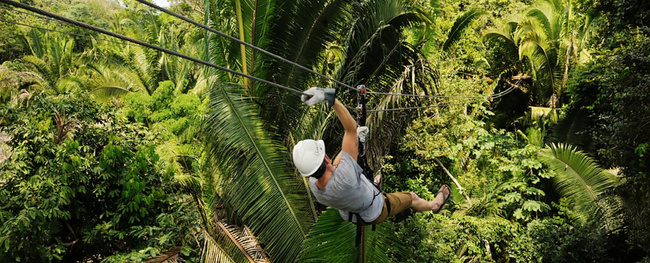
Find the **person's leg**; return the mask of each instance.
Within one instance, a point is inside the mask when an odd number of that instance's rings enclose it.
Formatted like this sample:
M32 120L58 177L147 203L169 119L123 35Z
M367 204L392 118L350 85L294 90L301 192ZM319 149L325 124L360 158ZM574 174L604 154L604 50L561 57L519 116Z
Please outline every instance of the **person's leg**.
M414 192L402 192L390 193L385 195L385 203L379 217L370 224L378 224L382 222L387 218L395 215L410 208L417 212L428 211L432 211L437 212L444 202L444 195L445 196L449 197L451 190L445 185L439 189L445 193L440 192L433 201L428 201L420 198Z
M440 189L441 192L437 195L433 201L428 201L421 198L416 194L412 192L410 193L412 197L412 202L411 207L415 212L432 211L438 211L444 202L444 197L450 195L450 189L444 185Z

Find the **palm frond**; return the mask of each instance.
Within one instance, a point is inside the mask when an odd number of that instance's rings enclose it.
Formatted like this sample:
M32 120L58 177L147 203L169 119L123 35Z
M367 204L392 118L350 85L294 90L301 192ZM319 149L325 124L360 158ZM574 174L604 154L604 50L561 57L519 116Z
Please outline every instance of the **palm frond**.
M275 15L276 7L276 2L268 0L248 0L244 1L244 20L247 27L246 32L251 32L246 36L250 36L250 40L248 42L260 47L266 48L268 45L269 36L271 33L270 29L272 25L271 21ZM256 55L256 51L249 49L250 55L250 73L256 75L255 71L256 63L260 61L260 57ZM256 93L253 89L253 95Z
M402 1L396 0L373 0L356 5L354 14L357 18L349 32L344 46L346 47L344 61L339 72L336 74L343 82L353 84L367 84L368 78L373 75L381 75L383 71L377 72L377 65L385 65L384 60L385 56L397 45L401 45L400 33L403 28L422 21L420 14L406 6ZM392 63L399 62L399 58L395 57Z
M254 237L247 228L242 229L235 226L231 226L219 221L208 215L213 211L207 210L202 198L202 186L199 178L184 174L175 177L179 182L182 192L190 195L198 209L203 225L203 237L206 239L204 244L203 251L203 255L217 255L223 252L231 260L235 262L268 262L268 258L262 250ZM205 261L209 263L214 261Z
M447 35L447 39L444 43L442 47L442 51L449 51L450 48L461 39L462 32L464 32L471 24L475 20L487 14L485 10L481 8L472 8L463 14L458 18L456 20L450 31Z
M332 208L330 208L322 214L314 226L310 231L308 237L303 244L302 249L295 262L357 262L361 252L361 246L355 246L356 230L356 225L342 219L338 211ZM372 226L365 226L365 250L367 262L390 262L386 254L389 248L394 248L399 247L394 240L389 240L393 230L386 226L390 223L384 223L377 225L376 231L371 231Z
M158 84L156 76L158 76L158 70L157 66L152 66L150 61L145 50L139 47L135 46L128 46L124 54L123 54L127 59L127 64L126 65L130 70L134 72L143 84L145 88L149 95L153 94L154 90L156 89Z
M219 243L214 240L207 232L204 232L203 237L204 237L204 241L202 253L202 262L216 262L231 263L238 262L233 260L227 252L223 250Z
M273 25L269 28L274 34L268 34L266 40L269 50L290 60L306 67L311 68L320 63L321 54L325 51L329 44L337 41L343 30L348 27L351 14L350 1L336 0L311 0L307 1L285 1L276 8L276 16L272 21ZM254 92L261 100L263 118L269 122L269 126L278 129L278 134L286 134L295 127L302 114L301 103L298 96L288 95L287 92L275 89L270 89L265 85L257 85ZM268 79L272 79L278 83L303 90L312 82L315 76L289 64L275 60L271 60L261 57L255 71Z
M131 92L147 91L146 85L140 77L133 71L129 68L118 64L104 64L100 62L90 64L86 64L85 68L87 73L91 76L86 85L96 95L100 98L105 98L122 95Z
M196 66L193 62L166 54L161 54L158 64L160 67L165 79L174 82L176 90L183 92L187 89L187 84L190 80L187 78L192 76ZM173 24L169 30L165 29L161 31L161 35L160 37L163 41L162 45L172 49L173 50L180 50L180 53L196 57L200 57L199 45L196 43L185 43L182 47L178 44L182 42L176 34L162 33L169 31L174 31Z
M289 156L286 149L273 142L265 133L260 120L253 105L248 101L242 100L241 87L230 84L214 83L211 89L209 109L204 125L206 149L211 162L229 179L230 184L225 186L225 200L235 208L245 224L249 225L258 238L265 244L268 252L274 261L281 262L291 261L297 255L299 246L313 221L310 215L310 206L305 197L307 193L302 183L286 168L291 167L285 156Z
M517 40L515 34L517 28L518 22L516 23L506 23L501 27L495 29L491 29L487 31L483 35L481 40L485 43L498 44L503 45L510 55L511 54L516 54L518 49L517 44L518 46ZM516 55L512 56L516 58Z
M103 87L98 87L91 91L91 93L97 97L99 99L105 100L107 98L116 97L124 95L130 92L132 92L131 91L125 88L116 86L105 86Z
M550 36L554 36L558 30L554 13L552 9L548 6L544 5L539 6L528 9L526 16L530 19L534 19L541 25L539 29L543 30L544 35Z
M33 66L40 75L42 79L44 79L47 83L49 88L53 88L56 87L56 83L59 77L55 75L44 60L35 56L25 56L21 59L25 62Z
M46 43L40 39L45 34L37 29L33 28L27 32L26 36L20 37L25 46L30 48L31 54L37 57L42 57L45 55L46 49L44 45Z
M572 146L563 144L553 144L538 153L544 162L556 174L553 180L554 186L557 192L562 196L570 199L574 207L579 211L591 218L599 218L606 214L602 207L598 203L603 197L607 196L607 192L621 183L605 173L594 160Z

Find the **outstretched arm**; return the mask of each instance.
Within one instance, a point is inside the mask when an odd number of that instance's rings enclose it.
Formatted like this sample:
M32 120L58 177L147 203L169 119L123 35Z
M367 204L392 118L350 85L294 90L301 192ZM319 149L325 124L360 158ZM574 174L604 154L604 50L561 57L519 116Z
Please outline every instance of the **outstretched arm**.
M334 98L336 93L334 89L325 89L316 87L312 87L304 92L300 99L309 106L311 106L324 101L327 100L333 107L337 116L344 127L345 131L342 143L342 150L349 154L357 162L358 149L357 146L357 125L356 120L352 117L350 113L340 101ZM338 166L341 157L340 153L334 160L333 165Z
M357 135L356 131L357 127L357 123L348 110L348 109L337 100L336 100L333 107L338 118L343 126L345 131L342 143L342 147L341 150L347 152L356 162L358 153L357 139ZM336 167L340 161L340 153L336 158L333 163Z

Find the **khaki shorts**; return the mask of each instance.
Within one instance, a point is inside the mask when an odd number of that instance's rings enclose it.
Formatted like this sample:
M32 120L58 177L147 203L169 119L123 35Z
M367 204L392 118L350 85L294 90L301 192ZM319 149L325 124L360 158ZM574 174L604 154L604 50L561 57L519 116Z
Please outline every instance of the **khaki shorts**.
M393 216L407 209L411 206L412 202L412 197L410 192L399 192L395 193L384 194L385 201L383 206L382 211L378 218L371 222L371 224L377 224L381 223L386 220L387 217ZM387 206L386 202L390 202L390 211Z

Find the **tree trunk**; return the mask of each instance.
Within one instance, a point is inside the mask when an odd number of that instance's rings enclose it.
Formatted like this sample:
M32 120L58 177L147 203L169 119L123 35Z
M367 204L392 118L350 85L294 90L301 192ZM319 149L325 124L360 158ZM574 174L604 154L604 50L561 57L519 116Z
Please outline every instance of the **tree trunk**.
M466 198L467 202L471 205L472 203L469 197L464 191L462 187L456 179L445 167L442 163L442 162L437 159L437 158L434 158L434 159L438 164L451 179L458 188L460 193Z
M241 4L240 0L236 0L236 9L239 31L239 37L242 42L245 42L245 34L243 24L242 12L241 8ZM242 44L240 45L242 72L244 74L248 74L247 69L246 49L244 45ZM249 93L248 78L244 77L243 79L244 83L244 87L246 91L246 93Z

